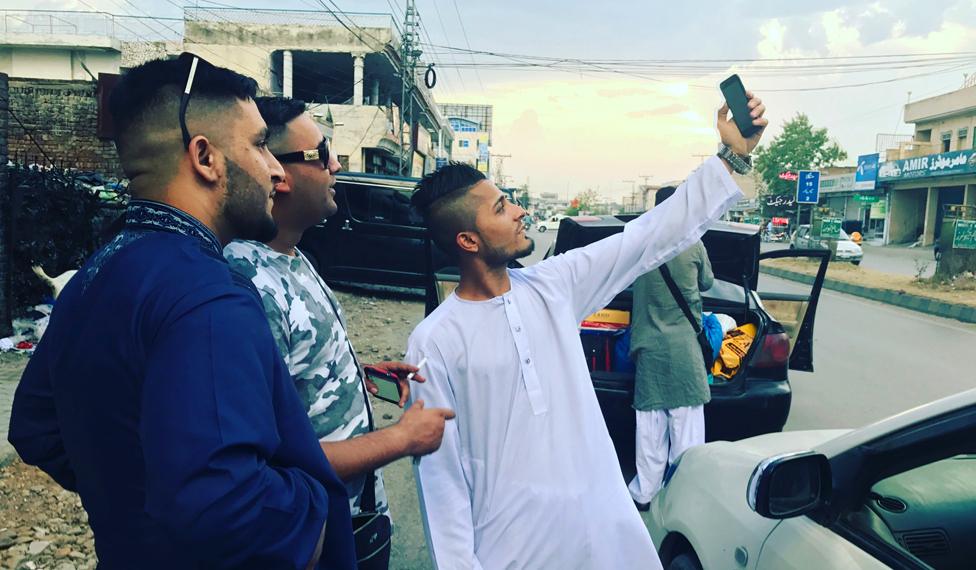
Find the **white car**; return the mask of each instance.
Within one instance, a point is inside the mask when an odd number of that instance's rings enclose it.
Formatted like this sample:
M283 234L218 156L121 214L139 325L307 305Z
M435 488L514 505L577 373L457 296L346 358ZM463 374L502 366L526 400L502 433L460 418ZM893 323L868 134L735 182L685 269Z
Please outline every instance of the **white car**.
M793 569L976 568L976 390L969 390L856 430L829 430L774 433L735 442L715 442L687 450L667 472L664 488L651 503L649 527L664 567L671 570L710 569Z
M846 231L840 230L838 238L822 238L811 233L809 225L800 225L791 238L790 249L833 249L833 260L849 262L859 266L863 258L863 249L858 244L854 243Z
M536 225L537 231L543 233L547 231L553 231L557 230L562 219L568 217L563 214L557 214L544 220L540 220Z

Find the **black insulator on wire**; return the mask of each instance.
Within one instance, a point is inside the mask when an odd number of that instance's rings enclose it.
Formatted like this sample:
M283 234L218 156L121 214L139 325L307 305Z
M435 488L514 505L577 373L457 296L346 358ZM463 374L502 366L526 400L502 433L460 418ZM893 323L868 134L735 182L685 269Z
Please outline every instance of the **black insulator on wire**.
M434 64L429 64L426 70L424 78L425 80L425 84L428 89L432 89L436 85L437 79L436 72L434 68Z

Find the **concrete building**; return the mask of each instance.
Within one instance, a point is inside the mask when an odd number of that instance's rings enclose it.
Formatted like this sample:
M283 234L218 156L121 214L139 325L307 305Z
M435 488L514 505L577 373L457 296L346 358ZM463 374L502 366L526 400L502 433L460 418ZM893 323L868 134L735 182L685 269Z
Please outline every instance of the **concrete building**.
M187 7L184 16L184 47L213 63L255 77L262 91L301 99L311 103L313 113L319 108L325 122L330 112L335 128L333 145L344 168L350 171L397 174L402 156L406 173L417 177L435 169L436 159L449 156L453 140L451 130L434 101L432 93L419 80L413 93L403 99L401 91L400 28L390 14L346 14L353 26L347 29L328 12ZM401 109L411 106L415 113L406 112L408 121L401 140L399 135ZM411 156L408 151L412 141L415 151Z
M82 147L99 147L99 159L116 160L110 132L102 129L105 99L99 77L113 76L150 59L176 56L185 49L212 63L254 77L262 94L279 94L305 100L325 132L333 136L332 145L345 170L389 174L406 173L417 177L436 168L435 159L450 157L454 134L421 79L412 94L402 97L399 26L390 14L346 14L351 26L347 29L328 12L205 8L186 8L182 19L123 17L103 13L58 11L0 11L0 72L11 77L11 108L25 119L23 132L11 128L11 152L40 152L29 148L31 133L55 150L61 140L70 142L54 152L59 160L70 159ZM69 113L60 121L58 93L70 93L84 113ZM83 142L66 131L80 128L100 135ZM404 114L408 122L400 133L401 108L414 109Z
M492 105L450 104L441 104L440 108L442 113L448 120L454 133L454 146L452 150L452 159L470 164L486 174L490 172L491 162L492 130L493 109Z
M114 22L107 15L70 12L33 12L0 10L0 72L12 77L57 80L96 80L99 73L118 73L122 48L121 41L115 34Z
M970 85L955 91L908 104L905 108L905 121L915 125L914 139L886 151L886 161L879 166L878 180L886 194L888 220L885 235L885 243L909 243L920 240L923 245L931 245L940 235L943 216L947 206L959 204L976 205L976 102L976 86Z

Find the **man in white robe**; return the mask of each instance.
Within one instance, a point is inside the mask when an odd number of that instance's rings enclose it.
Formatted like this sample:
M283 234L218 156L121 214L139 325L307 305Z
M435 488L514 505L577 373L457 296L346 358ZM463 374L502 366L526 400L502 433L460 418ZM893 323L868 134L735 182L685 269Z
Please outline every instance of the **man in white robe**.
M601 308L636 279L697 242L709 225L743 196L730 175L732 167L726 159L712 157L690 175L669 201L627 224L623 232L524 269L508 270L507 262L531 253L533 245L521 221L526 214L477 170L455 162L422 179L412 201L424 214L437 245L456 255L460 272L460 286L410 335L406 361L416 363L425 358L427 382L412 389L411 400L455 410L457 419L446 426L441 449L414 463L429 550L437 569L576 569L661 568L657 553L629 494L591 382L577 328L583 318ZM756 145L762 132L744 140L723 106L717 116L722 142L738 155L747 155ZM766 127L765 106L750 94L750 107L756 126Z

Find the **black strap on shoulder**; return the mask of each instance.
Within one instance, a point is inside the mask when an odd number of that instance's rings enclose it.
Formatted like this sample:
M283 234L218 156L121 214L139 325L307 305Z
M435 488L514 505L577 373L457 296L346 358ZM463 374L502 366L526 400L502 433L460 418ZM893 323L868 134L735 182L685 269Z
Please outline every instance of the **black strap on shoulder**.
M698 322L694 317L684 296L681 292L670 273L669 269L666 264L662 264L659 269L660 272L674 299L697 334L701 333L701 327Z

